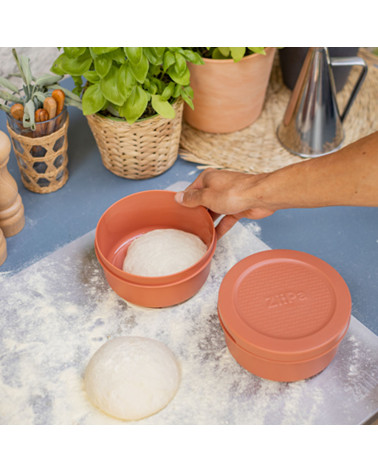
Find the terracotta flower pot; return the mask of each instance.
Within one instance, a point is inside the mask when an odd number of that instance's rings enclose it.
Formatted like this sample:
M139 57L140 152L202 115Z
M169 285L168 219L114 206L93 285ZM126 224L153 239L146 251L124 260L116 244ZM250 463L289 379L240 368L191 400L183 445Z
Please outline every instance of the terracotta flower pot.
M253 54L245 57L239 62L235 63L232 59L223 60L205 59L203 65L188 64L191 76L191 86L194 92L194 111L185 104L184 109L184 118L187 123L199 130L214 133L224 133L233 132L244 128L255 122L262 112L276 48L266 48L266 55Z

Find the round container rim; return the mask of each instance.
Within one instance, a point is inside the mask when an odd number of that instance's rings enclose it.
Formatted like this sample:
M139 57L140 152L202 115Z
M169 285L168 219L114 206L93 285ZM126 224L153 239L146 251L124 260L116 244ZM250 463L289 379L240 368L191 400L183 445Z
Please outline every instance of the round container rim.
M201 272L203 271L207 264L207 263L202 266L196 271L183 278L178 279L164 284L147 284L137 283L120 277L112 271L107 267L103 265L103 261L99 256L97 252L97 248L95 245L95 252L98 259L103 269L110 273L114 277L123 282L133 287L140 288L157 289L161 289L170 288L173 286L181 284L191 280ZM148 277L143 277L143 279L148 279ZM215 252L215 246L214 249Z
M296 361L315 358L324 354L339 344L345 335L349 327L351 315L351 299L349 290L344 280L338 272L331 266L320 258L304 252L300 251L285 249L269 249L246 257L232 267L223 280L219 290L218 303L218 316L222 326L231 338L240 347L252 355L256 355L264 358L278 361L283 359ZM222 310L222 304L224 304L225 290L224 288L230 279L242 265L247 265L251 258L256 263L268 256L283 256L287 259L289 255L293 256L309 258L313 261L317 261L321 266L326 267L333 275L337 283L337 287L345 298L344 303L348 308L344 311L347 313L345 322L342 327L334 314L331 319L323 328L313 334L299 338L299 340L294 340L290 339L286 340L279 339L274 341L275 349L268 345L273 343L271 337L255 331L247 325L243 326L243 330L240 329L243 323L236 323L236 327L225 321L224 310ZM332 328L334 329L334 333L326 339L316 343L315 341ZM306 339L308 342L308 348L304 349L303 346L297 346ZM338 316L341 309L340 304L336 304L335 312ZM254 339L259 341L259 343L254 343ZM339 325L339 330L334 327Z
M137 196L154 193L161 193L174 195L178 192L167 190L157 190L146 190L128 195L116 201L105 210L98 221L95 232L95 244L102 259L111 271L119 277L120 279L129 281L136 284L147 285L165 285L175 281L182 276L189 276L194 270L196 274L213 255L216 247L217 239L214 223L208 211L203 207L196 207L200 212L201 210L210 223L211 221L212 235L211 241L206 252L201 259L191 266L179 272L173 274L169 274L164 276L152 277L141 276L129 273L118 268L105 257L98 244L98 234L100 225L106 214L113 208L125 200ZM146 283L142 283L144 280Z

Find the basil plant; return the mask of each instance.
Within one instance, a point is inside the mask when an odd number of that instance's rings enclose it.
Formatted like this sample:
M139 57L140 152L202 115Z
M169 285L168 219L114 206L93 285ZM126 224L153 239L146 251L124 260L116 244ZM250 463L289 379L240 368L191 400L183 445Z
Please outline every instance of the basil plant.
M157 113L165 118L174 118L175 112L172 103L180 97L193 109L193 92L190 86L190 73L187 65L188 61L197 64L203 63L201 56L189 48L170 47L65 47L52 66L51 71L57 74L69 75L73 78L75 85L74 92L81 97L83 114L88 115L97 113L126 120L131 124L141 118L146 118Z
M195 51L201 55L202 57L216 59L233 59L235 63L238 62L245 56L253 54L257 54L266 55L265 47L203 47L201 48L191 48Z

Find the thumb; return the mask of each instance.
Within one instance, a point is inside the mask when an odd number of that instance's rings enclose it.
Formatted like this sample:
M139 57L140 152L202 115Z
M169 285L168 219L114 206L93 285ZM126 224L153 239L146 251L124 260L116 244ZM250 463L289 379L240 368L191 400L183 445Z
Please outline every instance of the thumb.
M176 201L180 204L184 206L191 207L196 207L202 205L203 205L203 190L201 189L188 189L184 191L176 193L175 198Z

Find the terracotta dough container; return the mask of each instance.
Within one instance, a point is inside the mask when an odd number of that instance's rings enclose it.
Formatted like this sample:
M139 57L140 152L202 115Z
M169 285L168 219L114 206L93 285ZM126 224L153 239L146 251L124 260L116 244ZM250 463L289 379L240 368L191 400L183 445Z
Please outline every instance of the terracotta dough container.
M314 376L327 367L334 357L349 325L351 312L351 298L347 285L338 272L323 260L309 254L291 250L270 250L254 254L237 263L226 275L219 290L218 313L229 351L240 365L257 376L272 380L287 382L301 380Z
M95 251L109 284L116 293L129 302L146 307L165 307L180 303L194 296L205 282L209 274L211 262L216 246L216 237L214 225L211 216L205 208L185 208L178 204L174 199L175 192L155 190L133 194L120 200L107 209L98 222L95 237ZM123 262L129 245L137 237L152 230L171 228L192 233L200 237L208 248L204 256L195 264L187 269L172 275L157 277L144 277L128 273L122 270Z

